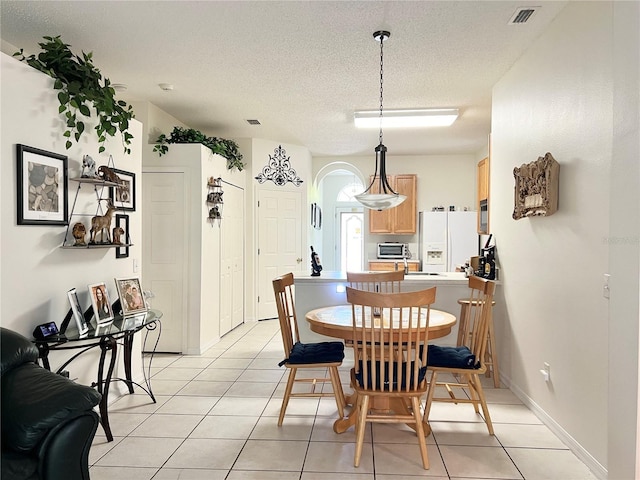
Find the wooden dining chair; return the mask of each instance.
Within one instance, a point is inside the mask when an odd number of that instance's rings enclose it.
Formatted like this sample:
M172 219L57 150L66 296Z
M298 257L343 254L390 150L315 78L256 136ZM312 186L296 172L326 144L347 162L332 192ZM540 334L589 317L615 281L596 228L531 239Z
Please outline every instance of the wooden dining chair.
M290 397L335 397L336 403L340 417L344 417L345 400L338 369L344 358L344 345L341 341L310 343L303 344L300 340L292 289L294 282L294 277L291 272L273 279L273 285L285 355L285 359L278 364L289 369L289 374L278 421L278 427L282 425ZM328 368L329 378L317 378L313 377L295 378L299 370ZM307 383L311 385L310 391L292 393L294 383ZM319 383L321 388L325 382L330 382L332 386L332 392L324 392L322 388L315 390Z
M347 281L351 288L372 292L389 293L399 293L401 290L401 285L404 278L404 270L398 270L396 271L385 271L355 272L347 272ZM344 343L351 348L352 342L348 340Z
M499 365L495 334L494 330L492 312L493 308L491 308L488 321L487 346L485 350L485 358L484 362L487 367L485 375L487 378L493 376L494 388L500 388ZM470 322L468 322L469 314L469 306L471 303L471 299L467 298L458 299L458 304L461 305L457 340L457 346L465 345L466 341L471 333L470 328ZM491 304L495 306L495 299Z
M419 399L427 392L426 371L426 349L420 346L427 345L430 309L435 300L436 288L407 293L383 293L369 292L346 287L347 300L352 306L352 322L355 365L351 372L351 385L356 394L356 447L353 466L360 466L366 422L393 423L406 423L414 426L419 444L423 467L428 470L429 463ZM380 410L371 408L377 399L388 399L390 409ZM379 316L373 313L379 310Z
M404 279L404 270L396 271L374 272L347 272L347 281L350 287L360 290L384 293L399 293L401 290L401 284Z
M443 347L430 344L428 348L427 368L431 374L425 407L424 418L426 423L433 402L464 403L472 403L477 414L481 406L486 425L490 434L494 435L491 419L480 378L486 372L485 355L491 310L495 288L495 282L471 275L468 282L470 293L467 317L469 335L463 335L461 340L463 344L456 347ZM439 374L453 374L456 381L438 381ZM435 396L438 388L446 388L447 396Z

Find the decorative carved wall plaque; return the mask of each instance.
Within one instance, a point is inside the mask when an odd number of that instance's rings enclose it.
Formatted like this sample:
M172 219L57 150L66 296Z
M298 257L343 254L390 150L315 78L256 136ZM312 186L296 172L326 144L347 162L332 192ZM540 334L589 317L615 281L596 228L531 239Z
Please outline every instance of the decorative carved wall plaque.
M557 211L558 204L559 164L548 151L544 157L539 157L536 161L514 168L513 173L515 178L514 201L514 210L512 216L515 220L531 216L549 216Z
M286 150L280 146L274 150L275 156L269 155L269 161L267 165L263 167L261 173L254 178L261 184L268 180L272 181L279 186L283 186L287 183L290 182L299 187L303 182L292 167L291 164L290 157L286 156Z

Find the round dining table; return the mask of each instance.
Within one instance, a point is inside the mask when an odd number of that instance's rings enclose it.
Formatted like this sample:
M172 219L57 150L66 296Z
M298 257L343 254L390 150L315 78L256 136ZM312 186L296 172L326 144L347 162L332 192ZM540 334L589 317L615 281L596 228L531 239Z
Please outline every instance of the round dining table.
M312 310L307 313L305 317L310 326L311 331L330 337L342 339L346 341L353 341L352 312L352 306L350 305L341 305L324 307ZM449 334L456 321L456 316L446 312L434 309L430 309L429 324L429 338L440 338ZM381 324L384 327L384 317ZM365 321L369 322L368 317Z
M323 307L309 311L305 317L310 326L311 331L330 337L342 339L348 343L353 341L352 310L352 304ZM429 339L440 338L449 334L456 321L456 316L446 312L430 308L429 321ZM391 410L406 413L408 406L402 401L396 398L376 396L372 408L379 410ZM336 433L342 433L354 425L356 420L355 409L352 409L347 418L340 418L334 422L333 428ZM355 393L346 396L347 405L355 405ZM384 329L384 316L380 319L375 319ZM425 434L429 434L430 430L425 418ZM365 322L370 322L371 318L365 318ZM362 321L358 316L355 321Z

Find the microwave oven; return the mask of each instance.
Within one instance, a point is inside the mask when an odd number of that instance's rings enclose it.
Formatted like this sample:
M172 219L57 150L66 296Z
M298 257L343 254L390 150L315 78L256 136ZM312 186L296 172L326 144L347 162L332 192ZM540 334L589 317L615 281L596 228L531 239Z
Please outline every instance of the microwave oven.
M377 244L377 259L397 259L410 258L409 248L407 243L393 242L385 242Z

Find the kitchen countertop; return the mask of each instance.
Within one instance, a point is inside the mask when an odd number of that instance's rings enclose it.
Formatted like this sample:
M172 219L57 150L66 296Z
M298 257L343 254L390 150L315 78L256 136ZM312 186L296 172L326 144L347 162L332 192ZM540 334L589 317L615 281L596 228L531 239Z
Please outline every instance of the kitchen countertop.
M397 262L402 263L404 259L383 259L373 258L368 260L368 262L383 262L392 263ZM407 259L408 264L409 263L419 263L420 261L421 260L415 259Z
M405 276L404 282L411 283L422 283L427 282L436 285L468 285L468 279L463 272L443 272L436 275L431 275L425 272L412 272ZM327 283L346 282L346 272L334 271L322 271L319 277L315 277L308 274L295 274L295 283L305 284L318 283L316 284Z

